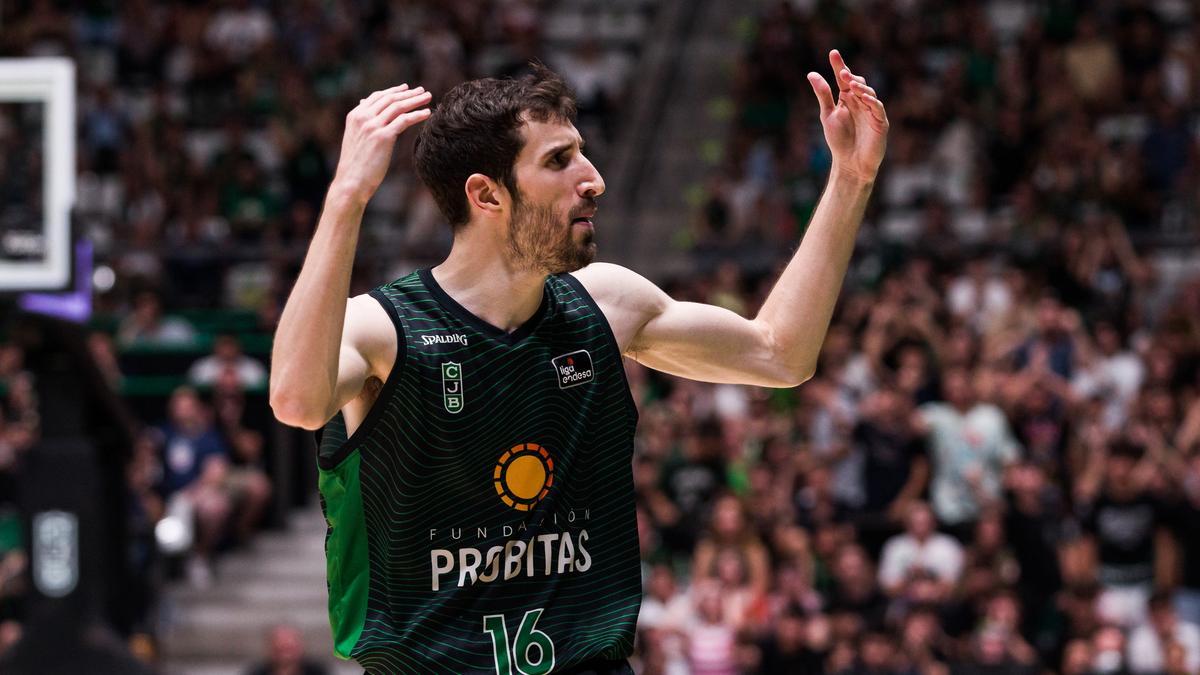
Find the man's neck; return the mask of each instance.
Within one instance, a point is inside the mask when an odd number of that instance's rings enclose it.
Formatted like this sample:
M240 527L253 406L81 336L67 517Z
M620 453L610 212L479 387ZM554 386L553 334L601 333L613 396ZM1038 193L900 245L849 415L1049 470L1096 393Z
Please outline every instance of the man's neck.
M459 304L480 319L507 332L512 332L525 323L538 309L542 301L546 274L517 268L501 253L503 244L499 242L472 242L457 239L447 259L431 270L439 286Z

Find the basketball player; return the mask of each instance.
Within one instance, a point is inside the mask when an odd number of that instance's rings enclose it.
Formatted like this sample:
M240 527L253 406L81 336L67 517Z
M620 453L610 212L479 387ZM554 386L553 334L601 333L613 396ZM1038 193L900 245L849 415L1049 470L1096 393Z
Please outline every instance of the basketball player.
M821 75L808 73L833 159L829 182L799 250L752 321L718 307L674 301L648 280L618 265L594 263L593 221L606 184L583 152L572 95L559 78L541 67L525 79L468 81L445 94L431 114L429 92L403 85L374 93L349 113L337 171L301 272L279 322L273 353L269 402L283 423L320 431L319 482L326 519L329 608L337 653L376 673L627 673L640 601L639 557L631 466L637 412L624 377L622 356L683 378L776 387L794 387L812 375L884 148L889 123L876 93L833 52L829 55L839 90L837 101ZM451 254L442 262L346 300L363 209L385 176L397 135L423 121L415 147L416 170L455 232Z

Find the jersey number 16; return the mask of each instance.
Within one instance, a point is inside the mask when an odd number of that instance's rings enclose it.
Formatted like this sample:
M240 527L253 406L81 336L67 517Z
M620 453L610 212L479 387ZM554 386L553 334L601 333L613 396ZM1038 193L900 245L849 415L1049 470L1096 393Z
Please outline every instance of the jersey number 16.
M536 629L536 624L543 611L543 607L527 611L522 619L513 642L510 647L505 619L501 614L484 616L484 631L490 635L492 642L497 675L543 675L551 671L555 661L553 641L547 634ZM531 658L531 653L536 647L535 658Z

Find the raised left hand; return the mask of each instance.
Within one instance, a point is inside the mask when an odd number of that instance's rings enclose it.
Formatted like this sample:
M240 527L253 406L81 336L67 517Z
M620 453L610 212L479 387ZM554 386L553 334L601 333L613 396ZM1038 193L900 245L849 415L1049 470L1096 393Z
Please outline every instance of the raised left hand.
M820 115L825 137L832 154L834 172L841 172L857 179L873 183L885 151L889 125L884 107L873 88L867 85L865 78L852 74L837 50L831 50L829 57L839 89L838 98L835 104L830 86L820 74L811 71L807 77L820 104Z

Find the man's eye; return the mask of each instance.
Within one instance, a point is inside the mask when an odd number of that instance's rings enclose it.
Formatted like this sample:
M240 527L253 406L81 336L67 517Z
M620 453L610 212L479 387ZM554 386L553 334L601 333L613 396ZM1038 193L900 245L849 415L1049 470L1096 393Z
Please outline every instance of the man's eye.
M561 153L552 157L552 164L558 166L562 167L568 165L568 159L565 153Z

